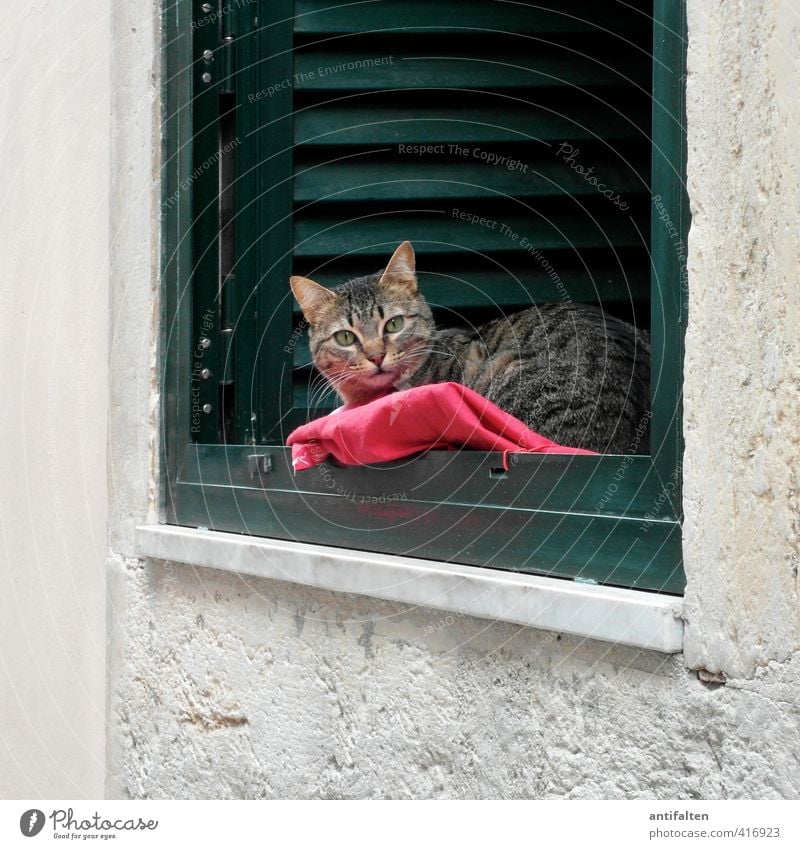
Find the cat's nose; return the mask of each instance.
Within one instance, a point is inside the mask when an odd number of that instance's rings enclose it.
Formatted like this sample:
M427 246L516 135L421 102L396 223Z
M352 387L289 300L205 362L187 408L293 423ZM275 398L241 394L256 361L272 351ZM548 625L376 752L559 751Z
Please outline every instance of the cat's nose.
M371 362L380 367L385 357L384 351L379 353L375 353L368 356L368 358Z

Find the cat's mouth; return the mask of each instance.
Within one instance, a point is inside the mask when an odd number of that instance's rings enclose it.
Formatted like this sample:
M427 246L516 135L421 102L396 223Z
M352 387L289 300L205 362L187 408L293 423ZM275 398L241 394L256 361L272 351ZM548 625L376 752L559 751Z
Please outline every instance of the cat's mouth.
M362 368L355 372L350 372L341 384L341 393L345 398L356 394L363 399L379 397L390 392L403 380L404 372L394 364L389 366L373 364L372 370L368 372Z
M396 383L402 379L402 370L395 365L386 366L384 365L375 365L372 371L368 373L362 372L358 377L358 381L363 388L371 392L376 391L381 392L390 391Z
M399 376L399 370L393 367L385 368L386 367L376 365L374 371L366 378L372 382L389 382L395 379Z

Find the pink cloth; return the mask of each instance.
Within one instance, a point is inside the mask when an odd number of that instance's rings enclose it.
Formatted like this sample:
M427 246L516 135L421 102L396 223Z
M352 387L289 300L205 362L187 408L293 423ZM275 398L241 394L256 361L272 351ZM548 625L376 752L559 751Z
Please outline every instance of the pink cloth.
M506 453L521 452L591 454L596 452L561 446L527 428L522 422L504 412L486 398L458 383L449 382L421 386L394 393L360 406L346 406L335 412L295 429L286 441L292 448L292 463L295 471L306 470L332 457L342 465L363 465L386 462L431 449L450 450L461 448L483 451L501 451L507 469Z

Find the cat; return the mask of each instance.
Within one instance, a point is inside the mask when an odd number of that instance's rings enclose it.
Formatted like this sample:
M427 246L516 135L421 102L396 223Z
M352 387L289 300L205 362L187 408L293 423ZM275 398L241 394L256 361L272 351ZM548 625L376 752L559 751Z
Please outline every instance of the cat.
M309 326L310 348L314 364L348 405L360 405L397 390L427 384L454 381L468 386L539 433L561 444L614 454L648 453L650 340L647 333L592 306L569 302L540 304L473 328L437 330L429 305L417 287L414 250L409 242L401 243L382 272L353 279L332 291L305 277L293 276L289 284Z

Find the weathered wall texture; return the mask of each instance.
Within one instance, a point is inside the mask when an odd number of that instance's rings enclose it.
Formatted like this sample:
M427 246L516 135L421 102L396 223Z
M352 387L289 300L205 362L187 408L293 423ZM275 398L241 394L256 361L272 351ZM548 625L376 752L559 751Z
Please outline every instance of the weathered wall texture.
M797 797L800 793L800 764L798 757L800 659L763 670L757 678L710 689L684 668L681 659L424 609L411 610L395 604L179 565L120 560L113 562L110 579L119 611L126 611L115 637L118 668L110 708L115 730L109 790L111 796L199 798L427 798L522 797L635 798Z
M105 0L59 3L3 3L0 72L0 161L4 170L0 195L0 334L4 360L0 375L0 791L0 798L95 798L102 795L105 763L105 595L108 372L109 61L110 35Z
M781 0L734 2L691 0L688 86L689 186L693 218L689 244L689 327L686 339L685 384L685 551L688 577L686 658L690 665L742 676L771 660L783 660L800 647L800 606L798 596L800 549L800 217L800 3Z
M152 385L154 279L137 270L136 239L152 262L154 195L148 191L154 157L146 143L153 93L152 31L140 15L135 36L121 11L115 17L117 104L117 211L112 376L112 556L109 562L111 649L108 795L143 797L794 797L800 796L800 664L796 592L797 539L796 464L798 295L796 133L797 47L792 3L722 3L691 0L690 104L691 190L695 219L691 240L691 324L687 345L687 547L689 638L685 660L510 626L208 570L135 559L131 527L152 516L155 391ZM686 668L686 663L729 674L726 686L708 687Z

